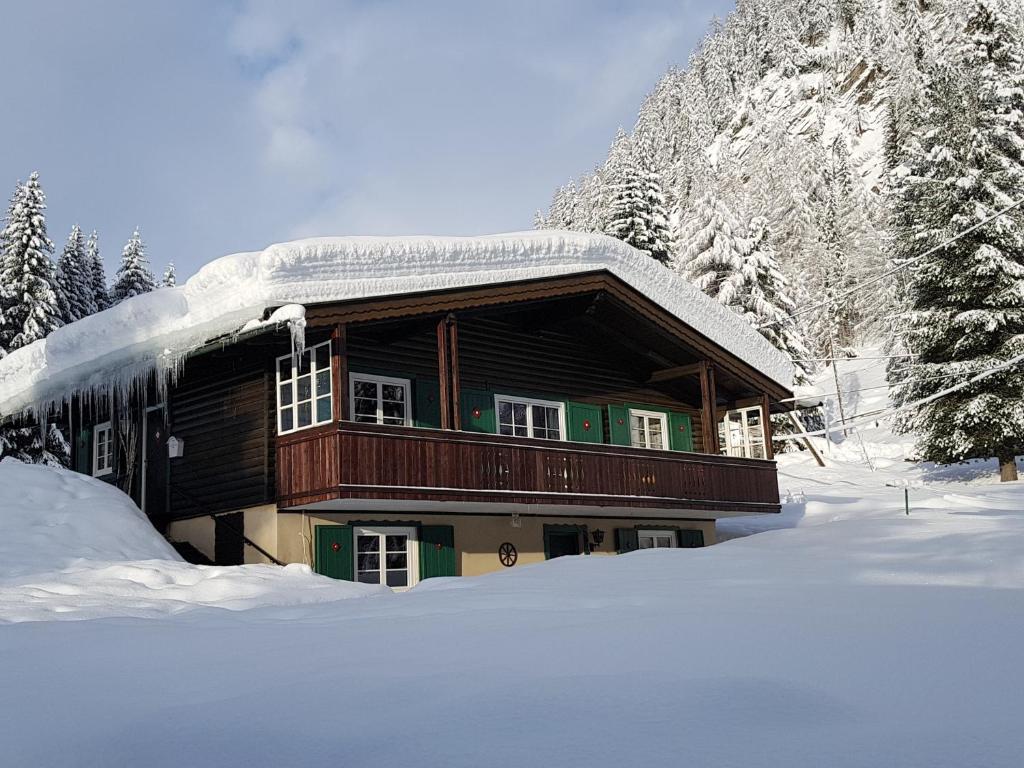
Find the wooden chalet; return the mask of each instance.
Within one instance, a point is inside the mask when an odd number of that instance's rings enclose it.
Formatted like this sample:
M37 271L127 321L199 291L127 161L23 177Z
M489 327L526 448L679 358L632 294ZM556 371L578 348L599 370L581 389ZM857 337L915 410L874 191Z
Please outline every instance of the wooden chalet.
M81 471L116 481L131 472L133 496L158 527L195 556L221 564L251 562L306 563L327 576L406 588L427 577L478 574L570 554L606 554L651 547L695 547L714 543L716 517L778 512L779 499L768 415L790 392L787 387L694 328L606 268L505 282L305 303L305 350L296 357L286 330L266 329L225 339L188 358L174 384L119 414L73 404L74 464Z

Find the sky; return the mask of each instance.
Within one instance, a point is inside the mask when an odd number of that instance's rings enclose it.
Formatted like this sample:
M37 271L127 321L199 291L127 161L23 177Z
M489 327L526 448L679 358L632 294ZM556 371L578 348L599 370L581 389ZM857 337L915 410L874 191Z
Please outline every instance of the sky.
M466 235L530 229L537 208L545 208L555 187L601 162L618 126L631 127L642 99L669 65L684 65L714 16L725 17L733 0L591 0L428 2L409 0L293 0L286 2L177 0L163 3L103 0L23 3L0 0L0 64L5 108L0 113L0 191L7 199L18 181L38 169L48 200L48 229L58 253L72 224L97 231L110 276L134 227L140 227L156 274L173 260L182 279L216 256L308 236L425 234Z

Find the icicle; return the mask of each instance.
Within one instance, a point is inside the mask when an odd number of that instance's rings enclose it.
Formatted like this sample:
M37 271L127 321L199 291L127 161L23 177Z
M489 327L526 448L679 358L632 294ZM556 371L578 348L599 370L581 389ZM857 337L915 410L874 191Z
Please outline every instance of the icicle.
M304 314L300 317L296 317L288 320L287 322L291 338L292 356L292 364L296 369L299 365L299 359L305 349L305 334L306 322Z

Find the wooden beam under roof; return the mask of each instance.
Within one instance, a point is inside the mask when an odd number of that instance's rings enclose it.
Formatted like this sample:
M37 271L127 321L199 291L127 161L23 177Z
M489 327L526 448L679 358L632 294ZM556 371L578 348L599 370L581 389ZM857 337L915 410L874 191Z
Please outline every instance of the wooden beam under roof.
M650 384L655 384L695 375L701 374L703 362L696 363L663 369L653 372L646 383Z

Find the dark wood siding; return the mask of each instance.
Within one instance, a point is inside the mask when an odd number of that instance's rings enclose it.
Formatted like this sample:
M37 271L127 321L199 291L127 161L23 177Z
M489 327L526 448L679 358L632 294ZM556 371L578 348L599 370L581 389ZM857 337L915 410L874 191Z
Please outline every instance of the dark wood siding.
M238 509L272 501L274 497L273 406L272 356L265 347L249 347L240 345L233 348L233 354L213 353L190 360L170 397L171 433L184 441L184 456L170 461L170 517L184 517Z
M702 445L700 411L697 403L688 403L664 391L644 385L646 371L630 370L622 354L593 335L581 336L578 330L526 329L515 323L487 317L462 317L459 321L460 384L462 388L513 394L526 394L592 404L629 403L659 406L691 415L693 445ZM372 326L356 327L348 332L349 367L351 371L437 378L438 367L436 334L433 325L410 326L408 332L375 330Z

